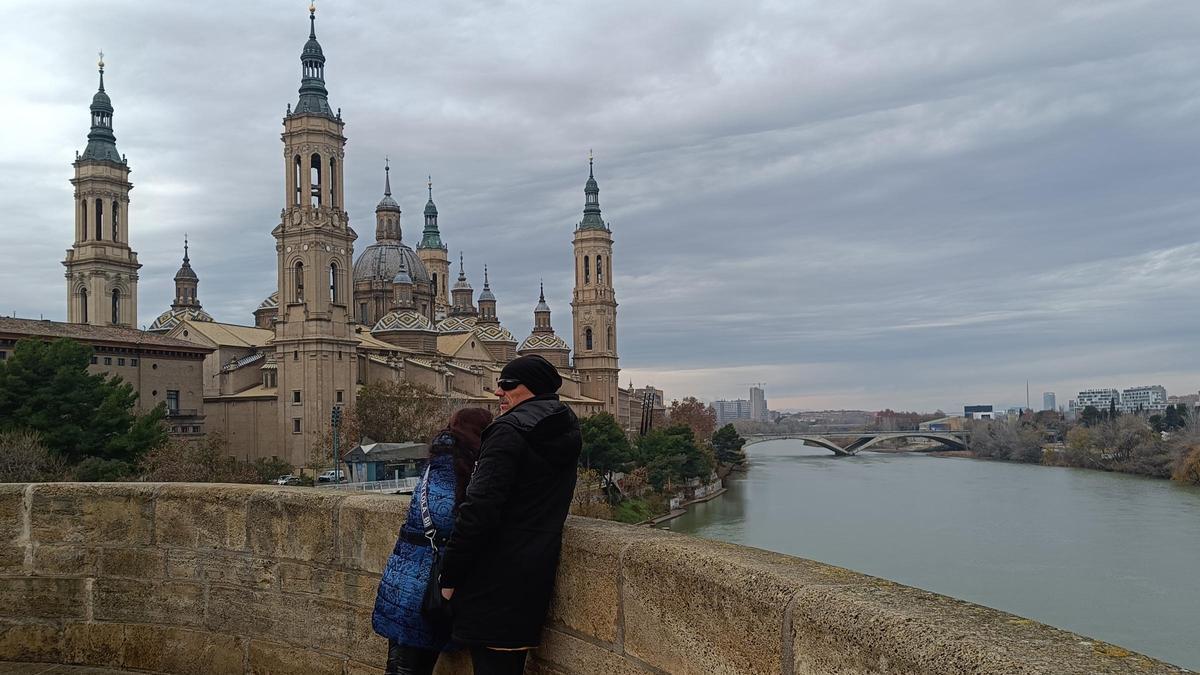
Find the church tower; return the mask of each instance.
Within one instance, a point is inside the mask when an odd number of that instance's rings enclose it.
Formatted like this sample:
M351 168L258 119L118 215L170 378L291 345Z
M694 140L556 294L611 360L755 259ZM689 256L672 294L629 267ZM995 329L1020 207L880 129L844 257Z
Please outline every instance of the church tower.
M415 250L429 272L433 283L435 314L439 319L448 313L450 301L448 278L449 274L449 262L447 254L447 246L441 241L438 223L438 211L432 199L432 180L430 175L427 183L429 198L424 209L424 227L421 241Z
M591 157L589 152L589 177L586 183L584 216L574 232L575 282L572 304L574 347L574 366L582 379L581 394L602 401L605 412L617 415L619 369L616 338L616 303L612 280L612 234L607 224L603 221L598 200L599 188L594 176Z
M350 272L356 233L351 229L343 201L343 165L345 142L342 117L331 110L324 78L325 57L315 35L315 6L310 5L310 34L301 54L302 80L295 110L290 107L283 121L285 203L280 224L272 231L277 243L277 277L279 305L274 342L278 372L279 437L286 452L282 458L296 465L307 464L311 451L319 451L319 436L329 428L333 407L352 404L355 391L356 343L352 333Z
M137 287L139 264L128 243L129 176L130 170L124 157L117 151L112 123L114 109L104 87L104 64L102 53L99 63L99 87L91 103L91 127L86 148L81 155L77 153L73 180L75 212L74 243L63 262L67 284L68 322L101 325L137 326Z
M175 285L175 298L171 306L172 310L202 309L197 293L199 280L197 275L190 265L190 259L188 253L188 242L185 235L184 255L181 266L174 277Z
M457 281L452 290L452 304L450 310L450 317L476 317L478 312L474 305L473 288L468 281L466 276L462 253L460 251L460 271Z

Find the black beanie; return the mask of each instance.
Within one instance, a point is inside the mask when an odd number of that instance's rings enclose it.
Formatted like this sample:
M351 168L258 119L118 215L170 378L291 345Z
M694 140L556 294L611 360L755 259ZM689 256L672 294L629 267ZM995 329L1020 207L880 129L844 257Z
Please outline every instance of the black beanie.
M526 355L514 359L504 366L500 375L500 379L515 379L522 383L535 395L554 393L561 387L562 380L556 368L543 357L536 355Z

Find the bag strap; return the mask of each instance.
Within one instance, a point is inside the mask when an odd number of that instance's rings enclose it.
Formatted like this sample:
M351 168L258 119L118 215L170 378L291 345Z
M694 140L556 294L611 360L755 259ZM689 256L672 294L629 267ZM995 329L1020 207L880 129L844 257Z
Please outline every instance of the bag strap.
M436 544L437 532L429 509L428 500L428 487L431 465L431 461L426 467L424 475L422 479L422 488L419 497L419 502L423 527L425 536L429 541L431 547L435 555L439 552Z

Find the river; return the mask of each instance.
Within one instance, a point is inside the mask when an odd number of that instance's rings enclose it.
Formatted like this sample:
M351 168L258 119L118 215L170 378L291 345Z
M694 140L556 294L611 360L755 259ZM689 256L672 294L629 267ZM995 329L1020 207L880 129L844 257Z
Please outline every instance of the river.
M1002 610L1104 640L1194 670L1200 670L1200 490L1160 480L1102 472L912 454L867 453L843 458L795 441L772 441L748 447L749 471L731 476L726 494L710 502L692 505L686 514L666 524L676 531L813 559Z

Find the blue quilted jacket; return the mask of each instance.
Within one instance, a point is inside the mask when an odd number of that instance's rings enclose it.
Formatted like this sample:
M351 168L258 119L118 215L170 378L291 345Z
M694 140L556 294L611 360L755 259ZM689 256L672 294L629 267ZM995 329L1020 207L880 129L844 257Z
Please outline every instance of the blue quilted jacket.
M373 615L373 627L375 632L402 645L435 650L447 650L445 638L439 639L421 613L420 608L432 562L432 550L427 546L418 546L399 538L381 577ZM456 480L453 468L453 459L449 453L435 455L431 460L429 495L429 506L434 523L440 537L448 538L453 530ZM421 536L423 530L419 496L422 489L422 480L418 479L410 504L407 518L401 529ZM434 444L455 442L447 433L435 439Z

